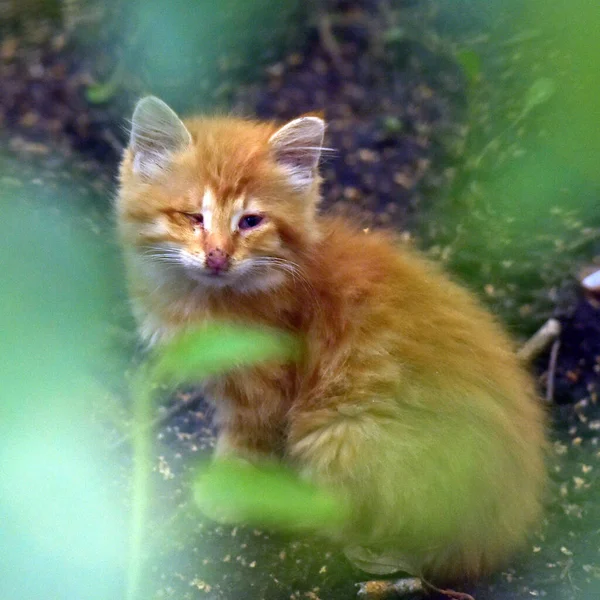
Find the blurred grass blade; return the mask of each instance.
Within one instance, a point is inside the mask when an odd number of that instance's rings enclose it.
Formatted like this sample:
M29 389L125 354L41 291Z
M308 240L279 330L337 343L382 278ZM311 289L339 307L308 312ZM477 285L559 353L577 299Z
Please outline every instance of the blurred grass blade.
M86 88L85 93L86 99L93 104L102 104L111 100L117 93L122 84L125 73L125 66L123 61L121 61L110 76L106 82L93 84Z
M151 420L152 412L152 387L147 365L142 365L135 374L131 383L131 390L133 401L133 421L132 438L133 460L131 497L132 495L130 546L127 592L127 600L136 600L139 596L139 592L143 569L142 549L144 545L144 531L150 492L150 480L149 475L152 468L151 438L152 434L145 425Z

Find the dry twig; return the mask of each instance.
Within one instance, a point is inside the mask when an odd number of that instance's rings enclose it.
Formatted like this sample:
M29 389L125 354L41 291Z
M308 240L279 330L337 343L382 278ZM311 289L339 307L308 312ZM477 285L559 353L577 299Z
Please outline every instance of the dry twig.
M560 339L557 338L554 342L551 349L547 374L546 390L546 394L545 398L548 403L552 403L554 396L554 391L555 377L558 354L560 347Z
M424 579L421 580L426 588L437 593L444 595L454 600L475 600L473 596L467 593L453 590L449 589L442 589L435 586Z
M522 346L516 355L523 361L528 363L546 349L550 343L557 339L561 331L561 327L560 323L557 319L551 318Z

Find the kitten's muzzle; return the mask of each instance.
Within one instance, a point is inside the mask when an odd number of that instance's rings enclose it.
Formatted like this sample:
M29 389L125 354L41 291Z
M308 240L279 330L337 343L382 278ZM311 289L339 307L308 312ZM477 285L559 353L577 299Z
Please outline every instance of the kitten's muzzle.
M206 253L206 258L205 262L206 268L210 270L215 275L221 272L228 270L230 263L230 256L220 248L215 248Z

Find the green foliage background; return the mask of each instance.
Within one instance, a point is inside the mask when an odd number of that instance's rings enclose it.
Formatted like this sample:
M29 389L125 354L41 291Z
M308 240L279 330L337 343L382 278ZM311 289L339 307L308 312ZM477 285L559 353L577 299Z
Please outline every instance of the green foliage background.
M115 307L122 305L123 295L116 249L111 243L111 224L98 208L99 200L74 177L63 182L37 179L39 172L31 165L23 165L0 151L0 251L2 258L0 297L1 364L0 399L0 598L25 600L59 596L59 590L73 598L104 599L117 596L122 583L122 564L126 557L126 534L127 514L113 486L120 475L114 461L107 458L105 428L93 416L95 408L107 404L127 363L128 348L113 345L111 324L116 325Z
M456 20L464 17L464 23L449 21L447 34L467 80L468 134L463 160L458 166L453 188L435 198L430 210L423 213L420 226L425 248L471 286L516 334L530 334L546 319L573 302L578 268L600 255L600 183L596 166L600 142L598 103L599 38L594 33L600 25L600 8L588 0L545 2L534 0L523 2L487 3L478 10L466 0L456 3L442 2L447 17L454 8ZM472 14L488 23L477 35L467 27Z

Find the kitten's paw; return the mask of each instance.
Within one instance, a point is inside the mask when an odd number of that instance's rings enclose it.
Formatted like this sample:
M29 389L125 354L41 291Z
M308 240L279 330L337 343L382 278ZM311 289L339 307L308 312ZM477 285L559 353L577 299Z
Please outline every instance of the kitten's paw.
M368 573L378 575L387 575L399 572L412 573L416 572L415 568L406 557L398 553L390 552L376 552L368 548L361 546L353 546L344 548L344 553L353 566Z

